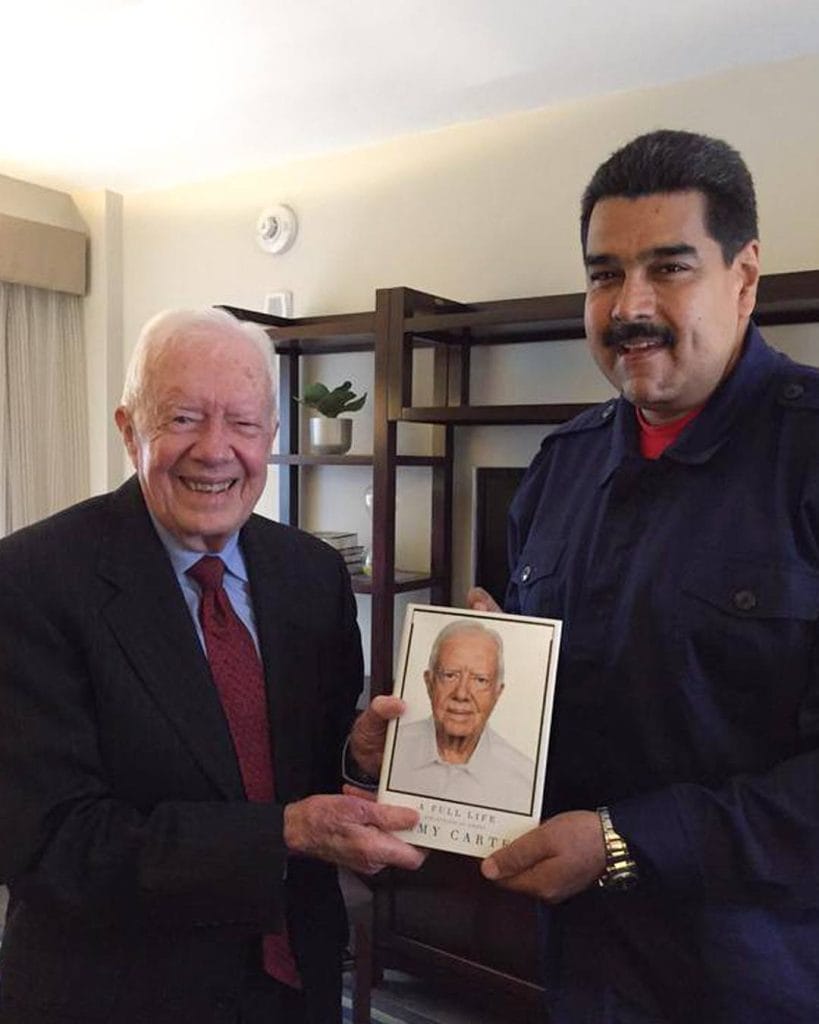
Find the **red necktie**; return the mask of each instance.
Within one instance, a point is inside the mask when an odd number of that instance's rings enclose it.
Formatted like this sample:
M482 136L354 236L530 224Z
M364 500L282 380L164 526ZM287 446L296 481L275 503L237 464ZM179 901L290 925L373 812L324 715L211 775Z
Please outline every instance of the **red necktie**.
M235 749L247 798L251 801L268 802L274 800L274 787L267 705L263 669L252 636L234 610L223 587L224 564L219 557L205 555L187 572L198 583L201 590L199 615L212 676L221 700ZM293 987L302 987L285 928L282 933L263 935L263 962L266 973Z

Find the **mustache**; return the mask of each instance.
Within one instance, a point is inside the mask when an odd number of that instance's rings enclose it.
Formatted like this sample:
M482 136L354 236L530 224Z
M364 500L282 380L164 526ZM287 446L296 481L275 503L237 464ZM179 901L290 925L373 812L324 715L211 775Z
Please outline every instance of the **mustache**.
M675 334L669 327L645 321L624 323L617 323L608 328L602 335L602 341L606 347L617 347L628 341L646 338L656 339L665 345L672 347L676 341Z

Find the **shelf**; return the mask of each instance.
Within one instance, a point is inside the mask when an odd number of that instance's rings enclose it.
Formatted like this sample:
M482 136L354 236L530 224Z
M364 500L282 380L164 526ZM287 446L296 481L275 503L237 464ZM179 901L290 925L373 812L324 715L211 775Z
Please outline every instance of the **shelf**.
M295 454L272 454L268 460L268 465L305 466L334 465L363 466L373 466L373 455L325 455ZM397 465L402 466L431 467L444 465L444 456L422 455L398 455L395 460Z
M495 425L558 424L566 421L598 403L564 403L559 404L466 406L432 407L406 407L401 410L400 421L447 425Z
M338 455L284 454L272 454L268 459L268 464L273 465L306 466L321 465L373 466L373 459L371 455Z
M241 320L259 324L264 327L274 343L275 352L298 355L331 352L369 351L374 349L375 325L375 314L371 311L345 314L291 318L280 317L229 305L222 304L217 307L225 310Z
M396 569L392 588L394 593L407 592L429 588L438 581L427 572L417 572ZM351 576L352 588L355 593L364 594L372 593L372 577L364 574L356 574Z
M760 278L757 305L752 317L758 325L813 323L819 320L819 271L813 270L778 274L765 275Z
M396 465L401 466L410 467L414 466L419 467L429 467L444 466L446 461L444 456L439 456L427 455L423 456L403 455L396 455Z
M374 322L374 312L347 314L325 318L315 318L292 321L286 325L271 325L265 329L273 342L275 351L281 354L304 355L341 352L372 351L375 343Z
M556 295L473 303L452 311L420 314L404 318L404 331L415 338L446 344L490 345L578 339L585 337L583 316L585 295L579 292ZM760 278L757 303L753 316L757 324L810 323L819 319L819 270L764 275Z
M274 343L274 348L277 353L300 355L340 352L369 351L374 350L375 315L372 311L356 313L295 318L285 318L224 304L217 306L241 320L256 323L264 327Z
M403 319L404 331L421 341L426 340L434 343L480 345L580 339L585 335L583 320L585 294L579 292L472 303L436 302L437 311L420 313ZM220 305L240 319L261 324L268 331L277 352L297 355L336 352L369 351L375 349L375 311L296 318L284 318L228 305ZM761 275L754 318L759 324L816 322L819 318L819 270Z
M447 344L466 343L470 345L517 343L584 338L584 293L570 293L562 295L503 300L489 303L474 303L470 307L452 312L426 313L405 318L404 331L416 338Z

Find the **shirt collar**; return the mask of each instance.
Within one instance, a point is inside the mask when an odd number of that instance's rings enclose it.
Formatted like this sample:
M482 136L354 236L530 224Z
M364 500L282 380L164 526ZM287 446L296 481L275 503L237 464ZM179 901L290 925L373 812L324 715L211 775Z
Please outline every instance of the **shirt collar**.
M190 550L181 545L177 538L159 522L153 514L149 512L154 526L160 539L168 554L175 572L178 576L182 576L203 557L203 553ZM221 558L227 571L244 582L249 581L243 556L238 541L240 535L236 532L230 535L220 551L212 553Z
M666 450L660 458L669 458L682 463L695 464L705 463L722 447L737 419L753 406L783 357L767 345L755 324L751 322L745 336L740 357L729 376L718 386L698 415ZM599 482L602 486L626 457L638 455L639 449L639 434L632 404L622 397L617 400L609 451L602 467Z

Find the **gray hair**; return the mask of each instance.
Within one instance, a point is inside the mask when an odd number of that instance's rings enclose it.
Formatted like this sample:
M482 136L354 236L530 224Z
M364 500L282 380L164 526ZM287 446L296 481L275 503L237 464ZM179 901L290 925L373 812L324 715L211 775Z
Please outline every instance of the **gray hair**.
M131 356L126 373L121 400L121 404L131 416L144 409L148 374L152 362L160 352L164 351L179 341L193 339L206 333L215 331L249 340L255 345L263 357L269 383L272 416L275 420L276 408L275 369L272 342L262 327L256 324L239 320L225 310L214 308L166 310L152 317L143 327Z
M496 650L496 682L500 684L504 678L503 640L498 632L485 626L478 622L457 620L451 622L442 628L436 637L430 652L428 667L430 672L434 672L438 667L440 651L444 644L454 636L464 633L472 633L488 638L494 643Z

